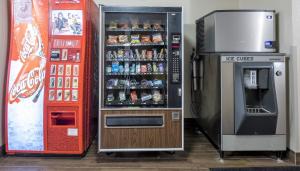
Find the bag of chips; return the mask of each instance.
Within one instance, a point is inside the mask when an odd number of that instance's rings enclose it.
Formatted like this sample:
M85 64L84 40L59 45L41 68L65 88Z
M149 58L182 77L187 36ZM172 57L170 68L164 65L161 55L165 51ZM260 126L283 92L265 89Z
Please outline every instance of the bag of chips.
M147 22L144 22L143 27L144 30L150 30L151 28L151 23L150 25L149 21L145 21Z
M131 43L133 44L137 44L141 43L140 40L140 35L131 35Z
M126 35L120 35L118 36L119 40L119 44L120 43L124 44L129 42L128 36Z
M118 36L110 35L108 37L107 44L114 45L112 44L117 44L118 42Z
M159 43L163 42L162 35L159 33L155 34L152 36L152 42L155 43Z
M141 38L141 43L151 43L151 39L149 35L142 35Z
M109 25L109 29L112 30L117 29L117 22L115 21L111 21Z

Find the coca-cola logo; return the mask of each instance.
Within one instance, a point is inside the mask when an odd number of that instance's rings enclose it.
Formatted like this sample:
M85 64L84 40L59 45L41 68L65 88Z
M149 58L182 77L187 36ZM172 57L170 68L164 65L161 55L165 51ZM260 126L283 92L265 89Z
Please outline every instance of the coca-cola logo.
M21 42L20 43L22 47L18 55L19 59L22 64L22 66L18 73L18 74L15 78L15 80L11 87L9 97L9 103L19 102L21 98L28 98L35 95L32 101L35 102L38 100L41 90L43 90L45 74L46 59L44 53L43 48L43 44L41 36L37 25L32 23L27 25L26 30Z
M24 37L22 41L22 48L20 52L20 56L19 57L22 63L23 61L23 64L26 60L32 53L37 52L40 46L41 40L38 40L42 38L40 38L38 29L30 24L29 24L26 30Z
M27 73L23 74L21 78L14 84L12 86L10 90L9 102L11 103L16 102L18 103L21 100L18 98L26 98L31 96L40 89L45 77L45 72L43 68L36 67Z

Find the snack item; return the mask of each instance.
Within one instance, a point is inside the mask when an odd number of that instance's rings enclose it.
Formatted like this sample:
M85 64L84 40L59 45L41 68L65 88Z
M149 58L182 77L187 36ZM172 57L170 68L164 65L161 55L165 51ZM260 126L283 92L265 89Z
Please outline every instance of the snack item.
M114 57L112 53L112 51L108 51L106 55L106 59L109 60L113 59Z
M132 103L136 103L137 101L138 100L136 91L132 91L130 94L131 101Z
M117 59L118 58L118 54L117 51L113 51L113 59Z
M147 50L142 50L141 59L144 60L146 59L146 54Z
M109 28L110 30L117 29L117 22L115 21L111 21L109 25Z
M136 87L138 84L138 82L134 79L133 78L130 82L130 86L132 87Z
M133 63L130 68L130 73L135 73L136 67L137 66Z
M162 30L163 29L160 23L154 23L153 25L153 29L156 30Z
M118 73L119 71L119 62L113 62L112 65L112 73Z
M155 79L154 81L153 79L153 85L156 86L162 86L163 82L162 84L162 80Z
M132 30L136 30L140 29L138 22L138 21L139 20L135 19L131 21L132 29Z
M141 69L140 72L142 73L146 73L147 71L147 65L141 65Z
M147 22L144 22L143 27L144 30L150 30L151 29L151 25L149 21L145 21Z
M158 68L155 61L154 63L153 61L153 67L152 68L154 73L158 72Z
M113 93L109 93L111 94L108 94L107 99L108 102L110 102L114 101L114 97Z
M124 55L124 51L121 49L120 48L117 52L117 58L119 59L123 59Z
M158 59L158 56L157 49L153 49L153 59L156 60Z
M153 101L157 103L161 101L162 100L162 96L160 92L158 90L154 90L153 93L152 98L153 96Z
M152 95L151 94L143 93L142 92L141 97L142 102L144 102L152 99Z
M135 59L134 58L133 50L130 50L129 54L129 58L131 59Z
M152 37L152 42L155 43L159 43L163 42L161 33L156 33L158 34L153 34Z
M136 63L136 73L139 74L140 73L140 69L141 69L140 63Z
M142 35L141 38L141 43L151 43L151 39L149 35Z
M119 40L119 44L120 43L124 44L129 42L129 39L127 35L120 35L118 36Z
M164 49L162 48L160 52L158 57L159 59L163 59L164 57Z
M124 66L120 64L119 67L119 73L123 73L124 71Z
M161 73L165 72L164 71L164 67L163 63L159 63L158 66L158 71Z
M134 44L139 44L140 42L140 35L131 35L131 43Z
M148 73L152 73L152 67L151 63L148 63L147 66L147 71Z
M112 72L112 68L109 64L106 68L106 73L110 74Z
M125 50L124 55L124 59L129 59L130 58L131 50Z
M152 60L153 56L153 51L147 51L146 53L146 57L148 60Z
M137 58L138 60L142 57L141 56L139 52L138 49L135 49L136 60Z
M121 101L121 102L126 100L126 96L124 91L120 91L119 94L119 101Z
M125 30L129 29L129 25L128 22L122 22L124 23L120 23L119 26L120 29Z
M129 73L130 69L129 66L129 62L125 62L124 67L124 71L125 73Z
M129 87L130 85L130 84L129 80L120 80L119 82L119 86L124 87Z
M109 79L107 82L107 88L109 88L116 87L118 84L118 79Z
M110 35L108 37L107 44L112 45L119 43L118 42L118 36Z

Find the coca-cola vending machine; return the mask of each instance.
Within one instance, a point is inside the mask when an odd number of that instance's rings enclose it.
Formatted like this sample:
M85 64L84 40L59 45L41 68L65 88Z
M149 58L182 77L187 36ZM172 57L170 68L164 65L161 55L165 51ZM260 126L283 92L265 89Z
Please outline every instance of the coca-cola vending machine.
M5 110L5 136L6 150L7 154L29 153L52 154L83 154L90 144L93 136L93 122L94 118L93 111L96 97L92 94L97 94L91 87L94 79L93 74L93 60L89 50L91 45L90 26L89 14L90 0L11 0L10 41L10 51L9 55Z

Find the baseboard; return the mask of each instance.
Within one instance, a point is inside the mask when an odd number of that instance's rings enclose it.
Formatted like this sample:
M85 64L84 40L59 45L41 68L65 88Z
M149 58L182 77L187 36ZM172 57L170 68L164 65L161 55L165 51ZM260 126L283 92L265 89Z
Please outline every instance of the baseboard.
M289 149L288 149L287 153L287 157L289 161L290 161L296 165L300 165L300 153L297 153Z

